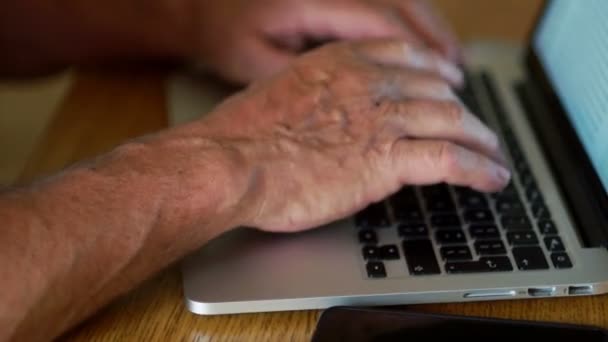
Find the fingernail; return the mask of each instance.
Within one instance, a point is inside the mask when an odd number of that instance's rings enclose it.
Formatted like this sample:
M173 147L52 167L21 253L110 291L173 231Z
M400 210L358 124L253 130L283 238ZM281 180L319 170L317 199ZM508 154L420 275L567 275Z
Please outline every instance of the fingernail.
M505 184L509 183L511 176L511 172L507 169L503 167L499 166L497 166L496 169L496 173L499 180Z
M464 80L464 76L462 71L457 67L453 64L442 59L439 64L439 69L440 73L450 81L459 86L463 84Z

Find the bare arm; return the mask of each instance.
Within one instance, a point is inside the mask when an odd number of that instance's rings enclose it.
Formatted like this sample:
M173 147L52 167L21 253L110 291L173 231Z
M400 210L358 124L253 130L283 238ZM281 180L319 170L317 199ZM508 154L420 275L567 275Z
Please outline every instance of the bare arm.
M0 278L4 283L0 296L0 341L14 336L15 340L42 339L58 335L115 297L128 290L158 270L232 227L245 226L276 232L291 232L316 227L353 213L409 184L451 183L486 191L500 190L510 179L496 135L463 107L449 87L459 81L457 68L433 54L395 40L354 43L328 45L295 61L291 67L272 78L255 83L245 91L227 100L205 119L130 142L100 158L72 168L55 177L29 187L0 195Z
M177 140L167 136L153 142L131 142L101 158L75 167L57 176L28 188L6 193L0 196L0 278L3 284L0 294L0 341L12 335L15 341L43 340L61 333L113 298L123 293L152 274L233 225L232 206L239 199L242 183L234 167L217 145L203 139ZM195 158L176 158L176 154Z

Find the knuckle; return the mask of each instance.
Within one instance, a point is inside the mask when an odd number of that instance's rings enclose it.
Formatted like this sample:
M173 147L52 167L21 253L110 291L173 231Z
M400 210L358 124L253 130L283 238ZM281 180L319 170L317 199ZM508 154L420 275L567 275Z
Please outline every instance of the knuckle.
M447 120L449 120L449 124L460 128L464 126L465 117L466 113L464 109L458 102L454 101L448 101L441 104L441 110L444 114Z
M459 148L455 144L445 141L447 142L440 142L437 146L434 157L435 162L439 169L443 171L446 175L453 175L458 172L462 168L460 167Z
M411 99L401 105L405 114L412 113L427 113L432 111L434 107L434 101L425 99Z
M451 92L451 87L447 82L442 79L434 77L426 77L419 81L419 82L423 88L431 92L441 94L447 94Z
M434 101L425 99L413 99L399 104L398 109L399 116L403 118L404 128L407 133L415 133L410 131L411 129L416 130L420 130L420 119L433 114L436 110ZM413 121L410 121L410 117L414 119Z
M409 100L402 105L405 113L419 114L438 116L436 117L440 120L448 121L446 126L461 125L464 115L461 109L456 103L452 104L453 103L433 99L419 98L415 99Z
M424 100L409 100L409 101L401 103L399 106L399 110L400 114L404 116L415 115L418 113L422 113L426 111L426 108L428 108L428 101Z
M441 69L441 66L443 59L440 54L434 51L428 51L427 54L429 60L434 69L439 70Z

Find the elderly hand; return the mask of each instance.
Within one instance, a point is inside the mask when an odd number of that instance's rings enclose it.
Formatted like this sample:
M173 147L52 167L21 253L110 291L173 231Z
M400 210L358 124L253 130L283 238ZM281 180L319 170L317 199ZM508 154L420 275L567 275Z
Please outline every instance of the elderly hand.
M256 227L270 231L296 231L321 225L354 213L369 204L395 192L405 185L419 185L446 182L485 191L499 190L508 183L510 176L496 135L467 110L456 98L450 85L460 82L462 76L454 65L428 50L414 47L399 40L374 40L356 43L332 43L304 55L274 77L254 83L245 91L227 100L206 118L174 130L170 134L182 141L204 139L220 149L231 163L236 175L230 177L240 186L238 203L234 205L237 224ZM195 169L186 173L196 175Z
M408 42L431 47L450 60L457 62L460 57L459 47L454 35L425 0L237 0L205 1L195 0L190 11L196 17L191 20L189 32L195 33L190 45L189 55L204 66L212 70L224 78L234 82L245 83L268 76L278 71L312 43L318 43L333 40L352 40L383 37L401 38Z

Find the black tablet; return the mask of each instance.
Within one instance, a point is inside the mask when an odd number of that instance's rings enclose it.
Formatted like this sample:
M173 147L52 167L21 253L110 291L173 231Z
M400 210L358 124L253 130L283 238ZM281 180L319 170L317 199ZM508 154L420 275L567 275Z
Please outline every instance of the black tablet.
M337 341L361 342L376 341L449 341L485 342L492 341L511 341L515 342L528 341L575 342L591 342L608 341L607 331L598 327L573 325L558 323L548 323L472 317L423 313L393 309L346 307L335 307L326 310L319 319L312 341L316 342Z

